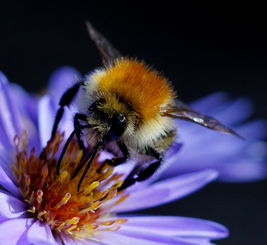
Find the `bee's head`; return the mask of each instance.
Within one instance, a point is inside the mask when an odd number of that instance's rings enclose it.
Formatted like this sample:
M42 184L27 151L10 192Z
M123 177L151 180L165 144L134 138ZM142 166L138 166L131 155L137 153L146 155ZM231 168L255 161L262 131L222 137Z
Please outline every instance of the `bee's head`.
M101 98L97 100L89 106L88 111L89 113L88 122L93 128L98 131L100 135L105 136L106 141L110 141L117 140L126 132L124 131L131 130L133 127L134 121L136 121L136 114L129 105L126 104L122 99L117 96L106 96L105 98Z

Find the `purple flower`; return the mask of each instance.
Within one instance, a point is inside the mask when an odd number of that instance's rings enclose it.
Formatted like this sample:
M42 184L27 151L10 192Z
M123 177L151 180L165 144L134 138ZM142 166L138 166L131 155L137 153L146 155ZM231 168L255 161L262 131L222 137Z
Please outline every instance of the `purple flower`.
M214 222L193 218L162 216L127 215L126 212L152 207L173 201L183 197L199 189L217 177L217 170L202 170L177 176L163 180L155 179L134 186L122 192L117 192L117 188L121 185L123 173L134 164L129 163L124 166L113 169L112 167L106 166L100 172L96 171L100 163L100 158L93 163L80 191L77 193L77 179L70 180L71 172L81 157L81 153L75 140L73 140L62 163L62 170L60 175L56 175L56 161L63 144L63 135L58 133L53 140L48 141L50 135L57 102L60 95L73 79L74 75L77 76L74 70L65 68L54 75L50 87L51 95L47 94L40 99L30 95L16 85L9 83L2 73L0 77L0 187L0 241L5 244L75 244L114 244L119 245L136 244L145 245L176 244L186 245L203 244L211 244L209 240L225 238L228 234L226 228ZM65 135L71 126L71 109L66 115L60 127L65 129Z

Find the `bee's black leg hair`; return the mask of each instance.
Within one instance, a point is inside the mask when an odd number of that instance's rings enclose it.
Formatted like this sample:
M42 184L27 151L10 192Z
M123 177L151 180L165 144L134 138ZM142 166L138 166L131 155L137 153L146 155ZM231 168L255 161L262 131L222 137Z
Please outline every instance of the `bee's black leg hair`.
M148 148L147 151L147 155L150 155L156 158L158 160L145 167L145 168L141 165L136 166L125 179L122 185L118 190L119 191L123 190L129 187L137 182L140 182L145 180L152 176L157 170L161 164L162 160L162 156L157 151L152 148Z
M117 144L123 156L123 157L114 158L106 161L104 162L112 166L117 166L126 162L129 157L129 152L127 146L121 141L117 141Z
M117 144L123 156L121 157L114 158L106 160L103 164L99 167L98 172L101 172L103 168L105 165L106 164L113 166L117 166L126 162L129 157L129 152L127 146L121 141L117 141Z
M61 98L59 103L60 107L57 112L53 127L51 137L51 139L53 139L56 133L58 126L59 123L63 115L64 111L64 107L70 105L73 99L78 92L79 88L81 84L81 82L78 82L75 84L64 93Z
M74 117L74 127L76 130L76 135L78 143L80 147L83 151L83 153L85 152L85 148L84 143L81 138L82 131L81 130L81 126L79 120L84 121L86 121L86 115L78 113L76 113Z

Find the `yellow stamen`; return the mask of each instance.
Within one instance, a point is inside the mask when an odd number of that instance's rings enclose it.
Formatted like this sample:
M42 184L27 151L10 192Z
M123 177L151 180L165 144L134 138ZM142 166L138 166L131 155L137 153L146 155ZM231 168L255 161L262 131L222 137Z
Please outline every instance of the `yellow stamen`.
M36 210L37 209L33 206L32 208L27 210L29 212L34 214Z
M44 211L40 212L37 216L38 219L42 221L43 221L43 218L40 217L45 216L43 215L47 214L47 211Z
M61 200L55 207L57 209L64 205L70 200L71 196L71 194L70 193L66 193L65 195Z
M37 202L40 204L42 202L43 192L42 190L38 190L36 194L37 196Z

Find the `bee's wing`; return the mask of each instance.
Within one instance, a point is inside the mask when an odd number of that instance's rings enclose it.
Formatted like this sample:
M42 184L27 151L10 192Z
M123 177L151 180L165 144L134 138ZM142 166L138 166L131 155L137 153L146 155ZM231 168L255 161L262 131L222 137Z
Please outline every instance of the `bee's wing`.
M122 56L119 51L115 48L113 46L104 36L95 29L89 21L86 21L86 25L88 33L90 37L93 41L97 47L101 55L102 61L105 66L108 66L114 63L115 60L122 57Z
M160 112L162 116L166 116L168 117L180 119L190 121L210 129L214 130L231 134L236 136L240 138L243 138L233 130L224 125L216 119L212 117L204 115L191 109L182 102L178 100L177 102L176 100L176 105L170 105L163 107L162 107Z

